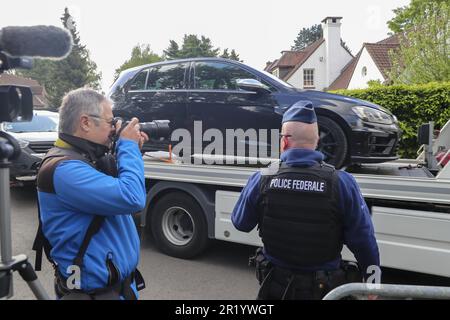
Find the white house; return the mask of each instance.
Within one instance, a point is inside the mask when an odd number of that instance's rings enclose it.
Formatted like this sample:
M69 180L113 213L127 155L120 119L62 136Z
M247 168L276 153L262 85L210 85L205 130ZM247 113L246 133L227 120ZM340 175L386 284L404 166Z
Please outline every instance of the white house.
M267 63L265 70L273 74L296 87L304 89L310 89L323 90L328 88L341 74L342 70L355 57L342 45L341 34L341 21L342 17L327 17L322 21L323 37L310 45L301 51L282 51L282 56L278 59L272 62Z
M390 37L379 42L375 43L364 43L362 48L355 57L342 71L338 78L329 86L328 90L345 89L351 89L368 88L368 81L375 80L384 83L389 81L389 71L392 67L391 58L391 54L396 52L394 51L399 48L398 36L390 36Z

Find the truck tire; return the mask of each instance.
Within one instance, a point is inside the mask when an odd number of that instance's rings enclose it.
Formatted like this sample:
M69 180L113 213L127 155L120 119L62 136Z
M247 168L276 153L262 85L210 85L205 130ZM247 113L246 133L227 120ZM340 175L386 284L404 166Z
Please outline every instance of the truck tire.
M181 192L173 192L163 196L157 202L151 213L151 230L158 249L170 256L187 259L195 257L205 250L209 242L207 224L204 212L195 199Z
M344 164L347 159L348 147L348 142L345 134L342 128L334 121L328 117L318 116L319 138L319 142L317 150L322 152L325 157L325 162L331 165L335 166L336 169L340 169Z

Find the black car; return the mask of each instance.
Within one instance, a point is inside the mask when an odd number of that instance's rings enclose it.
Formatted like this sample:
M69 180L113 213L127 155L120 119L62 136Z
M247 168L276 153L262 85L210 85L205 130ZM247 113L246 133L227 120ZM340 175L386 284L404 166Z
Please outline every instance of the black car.
M224 134L227 129L280 129L282 115L287 109L300 100L308 100L312 102L317 113L320 133L320 144L318 149L325 154L327 162L338 167L351 163L382 162L397 159L396 151L400 133L396 117L383 107L362 100L319 91L297 89L268 73L256 70L244 64L235 61L217 58L193 58L189 59L166 61L137 67L124 71L112 86L108 96L114 103L113 109L114 115L127 119L136 116L143 122L166 119L171 121L171 130L185 128L194 135L194 121L202 121L203 132L214 127ZM160 150L171 141L165 140L148 142L145 150ZM251 139L246 139L247 144L252 144ZM257 144L262 143L258 136Z
M10 169L10 178L11 182L33 182L36 176L37 170L42 158L53 145L58 135L59 113L43 110L34 111L32 122L5 122L0 125L0 129L12 136L18 143L21 148L21 152L19 157L12 161L12 165Z

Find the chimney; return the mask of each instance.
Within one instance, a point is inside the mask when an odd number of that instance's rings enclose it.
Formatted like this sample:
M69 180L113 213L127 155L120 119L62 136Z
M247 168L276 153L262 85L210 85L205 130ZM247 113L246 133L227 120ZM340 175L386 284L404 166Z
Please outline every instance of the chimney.
M339 75L342 67L339 61L342 49L341 48L341 29L340 31L342 17L327 17L322 20L323 37L325 41L326 53L325 57L326 63L326 86L328 87Z

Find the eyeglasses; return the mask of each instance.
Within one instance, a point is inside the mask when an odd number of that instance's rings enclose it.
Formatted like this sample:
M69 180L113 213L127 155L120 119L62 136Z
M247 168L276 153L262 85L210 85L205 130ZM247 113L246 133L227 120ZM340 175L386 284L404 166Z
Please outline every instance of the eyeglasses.
M113 118L109 120L102 117L96 115L88 114L88 116L103 120L108 124L113 127L114 127L116 122L115 118Z

